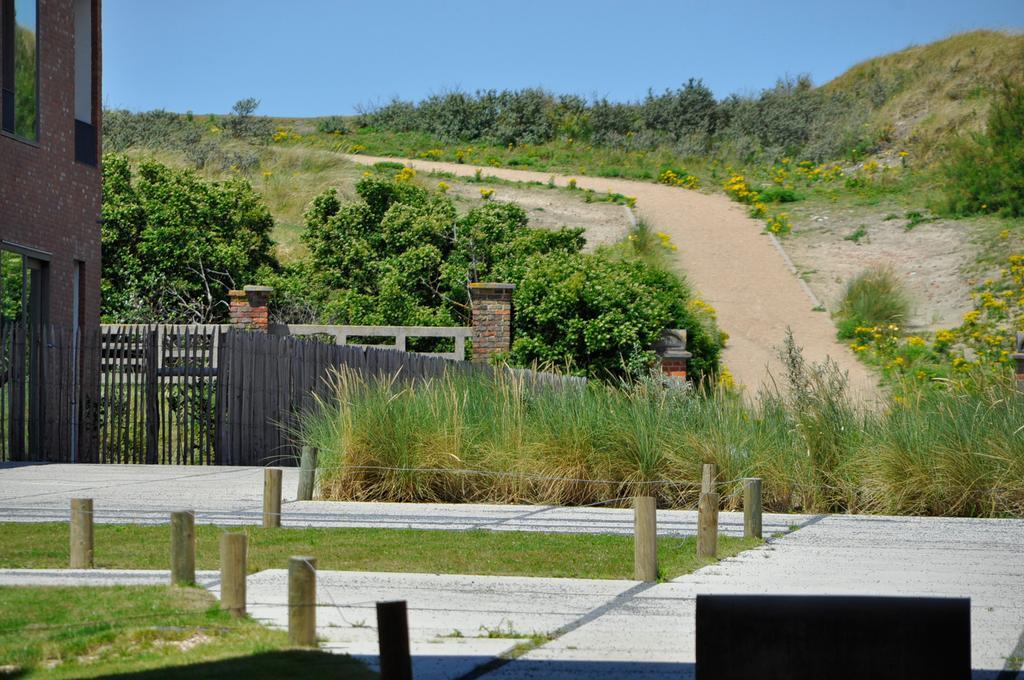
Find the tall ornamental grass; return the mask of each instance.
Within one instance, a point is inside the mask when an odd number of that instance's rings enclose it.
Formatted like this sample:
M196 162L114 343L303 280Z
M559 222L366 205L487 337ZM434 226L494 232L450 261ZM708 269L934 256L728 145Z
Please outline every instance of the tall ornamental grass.
M532 384L523 376L454 375L413 385L382 379L366 380L344 371L333 376L333 394L303 419L302 440L320 448L322 498L341 500L566 504L626 504L632 495L654 493L662 507L694 507L698 497L702 462L715 462L719 466L723 508L740 508L741 477L762 477L766 511L783 511L984 516L1024 516L1024 395L1015 392L1011 380L977 377L940 388L897 390L883 409L863 410L849 401L843 376L832 366L806 365L790 342L786 380L752 400L721 389L666 387L654 381L619 386L595 383L557 388Z

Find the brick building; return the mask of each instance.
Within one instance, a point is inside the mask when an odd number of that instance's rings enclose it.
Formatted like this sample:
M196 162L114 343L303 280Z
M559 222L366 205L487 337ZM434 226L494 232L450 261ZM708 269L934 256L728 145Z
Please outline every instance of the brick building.
M0 0L0 237L0 319L9 337L14 327L31 339L51 325L64 329L93 328L99 324L101 247L100 223L101 191L100 167L101 65L100 0ZM83 359L78 378L87 385L95 368ZM26 391L41 366L27 368Z

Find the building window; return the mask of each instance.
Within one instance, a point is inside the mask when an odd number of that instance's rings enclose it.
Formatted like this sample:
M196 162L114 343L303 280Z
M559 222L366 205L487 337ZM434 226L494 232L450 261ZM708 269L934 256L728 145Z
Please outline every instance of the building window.
M5 131L31 141L38 141L38 44L38 0L0 0L0 75L2 82L2 113L0 117L0 126Z
M97 165L97 131L94 120L95 108L95 89L93 64L95 56L95 29L93 0L74 0L74 14L75 126L75 161L92 165Z

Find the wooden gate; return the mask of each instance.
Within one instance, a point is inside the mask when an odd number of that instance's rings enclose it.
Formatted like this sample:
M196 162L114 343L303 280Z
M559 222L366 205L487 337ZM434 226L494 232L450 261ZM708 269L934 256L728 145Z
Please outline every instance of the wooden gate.
M218 347L222 337L222 327L214 325L111 325L102 327L101 336L99 445L99 462L121 463L216 464L214 403L216 388Z

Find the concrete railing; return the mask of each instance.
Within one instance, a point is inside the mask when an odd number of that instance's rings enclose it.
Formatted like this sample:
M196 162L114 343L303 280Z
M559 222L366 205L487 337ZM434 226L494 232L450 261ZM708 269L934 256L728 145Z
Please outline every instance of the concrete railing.
M454 338L454 348L453 352L430 353L424 352L419 354L460 361L465 360L465 340L473 335L472 327L378 326L323 325L311 324L276 324L270 326L269 333L273 335L300 336L313 336L320 335L333 336L337 345L360 344L350 342L350 338L380 337L394 339L393 344L375 345L375 347L396 349L402 351L407 351L407 342L409 338Z

